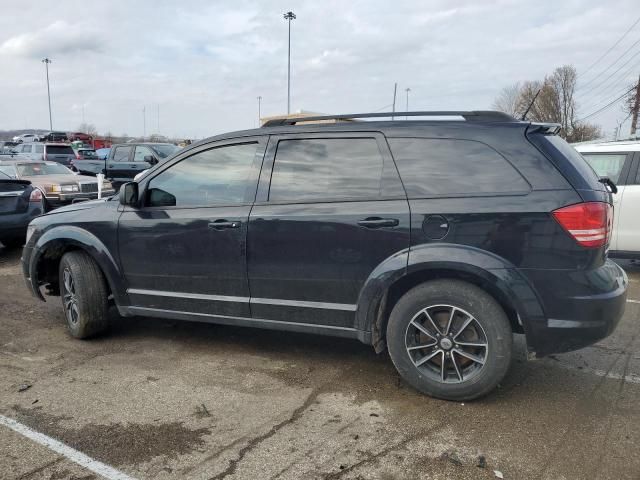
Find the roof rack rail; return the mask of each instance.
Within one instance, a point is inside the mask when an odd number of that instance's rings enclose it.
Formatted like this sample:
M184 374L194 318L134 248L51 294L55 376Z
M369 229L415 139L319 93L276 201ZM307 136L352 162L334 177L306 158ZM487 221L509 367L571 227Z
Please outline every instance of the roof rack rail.
M335 115L305 116L267 120L261 127L267 127L291 125L301 122L308 122L332 120L341 121L347 121L362 118L406 117L422 117L426 116L435 117L463 117L466 121L483 122L512 122L517 121L515 118L505 113L497 111L414 111L410 112L392 112L370 113L343 114Z

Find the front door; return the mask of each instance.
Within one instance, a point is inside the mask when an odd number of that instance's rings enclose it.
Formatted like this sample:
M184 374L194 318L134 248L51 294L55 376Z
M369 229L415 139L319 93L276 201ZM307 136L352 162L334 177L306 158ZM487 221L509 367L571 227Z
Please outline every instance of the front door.
M128 292L132 306L156 313L176 312L208 316L250 316L248 284L246 270L246 239L248 218L255 192L265 141L259 138L250 138L239 141L210 144L179 156L140 185L141 204L140 208L126 208L119 220L119 249L122 267L128 283Z
M354 328L356 306L361 288L376 266L392 255L409 247L409 208L397 171L381 133L294 135L271 137L261 177L258 196L250 217L248 244L248 264L253 318L314 325L321 328Z
M118 183L129 181L133 177L129 175L130 158L132 157L133 146L129 145L120 145L115 147L113 152L106 161L106 177Z

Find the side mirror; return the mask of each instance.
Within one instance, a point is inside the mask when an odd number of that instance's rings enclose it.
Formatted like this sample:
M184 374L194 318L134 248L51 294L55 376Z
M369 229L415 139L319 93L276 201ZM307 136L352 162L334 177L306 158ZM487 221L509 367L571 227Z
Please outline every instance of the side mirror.
M151 165L155 165L157 162L157 161L154 156L150 155L146 155L148 156L144 156L144 161L150 163Z
M135 206L138 202L138 184L135 182L128 182L121 185L119 192L119 198L120 204L130 206Z

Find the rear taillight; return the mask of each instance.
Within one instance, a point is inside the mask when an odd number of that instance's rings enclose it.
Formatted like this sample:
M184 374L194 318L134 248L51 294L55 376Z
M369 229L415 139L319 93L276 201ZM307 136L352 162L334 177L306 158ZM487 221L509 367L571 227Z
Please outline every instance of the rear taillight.
M581 246L593 248L604 246L609 243L612 230L613 216L613 209L610 204L602 202L586 202L561 208L552 212L553 216L558 222Z
M40 190L36 188L31 192L29 200L31 202L38 203L42 202L43 197L42 194L41 190Z

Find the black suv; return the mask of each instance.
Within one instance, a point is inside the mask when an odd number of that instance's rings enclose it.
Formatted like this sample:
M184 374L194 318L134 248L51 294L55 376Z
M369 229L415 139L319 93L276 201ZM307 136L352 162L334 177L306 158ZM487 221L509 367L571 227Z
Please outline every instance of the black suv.
M476 398L492 390L505 375L512 356L512 332L525 334L529 350L540 356L584 347L610 334L625 311L627 279L623 270L606 258L612 219L611 194L582 157L558 135L558 125L523 122L498 112L417 112L397 114L424 118L410 121L341 121L385 115L364 114L269 121L263 128L221 135L199 142L149 170L137 181L123 184L119 196L60 208L31 222L23 255L24 275L34 294L42 300L41 286L50 294L61 296L70 334L81 339L104 331L111 302L124 317L137 315L248 326L349 337L370 344L379 352L387 348L395 366L406 381L425 394L456 400Z

